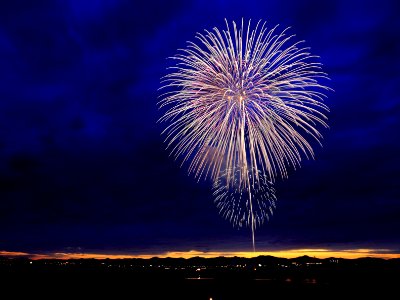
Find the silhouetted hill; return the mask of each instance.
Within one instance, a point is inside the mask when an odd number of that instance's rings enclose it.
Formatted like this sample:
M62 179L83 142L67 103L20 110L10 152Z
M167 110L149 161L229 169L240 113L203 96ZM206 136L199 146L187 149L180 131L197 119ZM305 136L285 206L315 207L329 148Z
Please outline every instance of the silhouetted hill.
M155 257L148 259L139 258L119 259L71 259L67 260L53 259L46 259L32 260L28 257L0 257L0 270L11 269L18 266L28 268L42 267L44 268L53 266L73 268L86 267L92 267L109 268L114 266L125 267L157 268L168 267L190 267L205 266L217 268L222 267L235 267L252 266L275 267L296 268L304 266L317 268L325 268L329 266L350 266L354 267L361 266L365 267L396 266L400 266L400 259L390 259L374 258L368 257L355 259L331 258L320 259L315 257L305 256L290 259L271 256L259 256L254 258L232 257L224 257L206 258L202 257L182 258L170 258L172 257L162 258Z

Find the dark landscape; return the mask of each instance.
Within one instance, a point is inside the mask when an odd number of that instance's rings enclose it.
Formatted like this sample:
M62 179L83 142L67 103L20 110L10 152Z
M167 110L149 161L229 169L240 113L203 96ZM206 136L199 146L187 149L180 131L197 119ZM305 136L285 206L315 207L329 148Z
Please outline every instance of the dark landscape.
M342 259L335 258L321 259L305 256L292 259L278 258L270 256L261 256L254 258L225 257L211 258L196 257L188 259L172 258L128 259L106 259L102 260L90 259L66 260L31 260L27 258L1 258L0 269L4 290L11 289L16 297L24 295L28 290L31 296L51 297L61 292L65 296L90 299L100 297L117 299L269 299L273 294L282 298L304 297L324 299L328 298L345 299L351 295L369 295L376 294L384 298L396 292L400 279L400 259L382 259L376 258ZM14 288L21 285L25 288Z

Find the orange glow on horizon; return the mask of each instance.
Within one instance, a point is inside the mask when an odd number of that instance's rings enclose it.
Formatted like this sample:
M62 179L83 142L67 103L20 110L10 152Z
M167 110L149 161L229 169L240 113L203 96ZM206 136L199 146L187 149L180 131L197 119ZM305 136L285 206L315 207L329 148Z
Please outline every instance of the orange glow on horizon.
M264 251L251 252L241 251L212 251L206 252L194 250L188 251L173 251L155 254L127 254L93 253L70 253L66 252L44 253L33 253L4 251L0 251L0 256L18 257L25 256L33 260L42 259L91 259L120 259L139 258L148 259L153 257L166 258L183 258L202 257L207 258L222 257L235 257L233 256L249 258L260 256L272 256L284 258L296 258L305 255L322 259L332 257L338 258L353 259L365 257L370 257L387 259L394 258L400 258L400 253L391 253L391 249L351 249L343 250L325 249L296 249L286 250Z
M22 252L6 251L1 251L0 249L0 256L14 256L12 257L21 256L28 256L29 254L30 253Z

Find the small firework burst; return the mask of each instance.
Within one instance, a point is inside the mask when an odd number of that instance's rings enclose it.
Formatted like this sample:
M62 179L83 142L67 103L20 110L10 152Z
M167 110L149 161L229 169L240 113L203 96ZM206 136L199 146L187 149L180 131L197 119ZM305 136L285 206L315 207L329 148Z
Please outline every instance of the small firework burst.
M241 173L236 170L237 175L234 179L233 187L226 184L226 176L221 176L213 183L213 189L214 201L220 214L227 220L231 222L233 226L238 228L252 226L253 222L255 228L261 225L271 217L275 208L277 199L275 194L275 190L272 184L265 175L261 174L258 175L258 179L252 180L254 184L250 187L240 185L239 181ZM249 172L250 179L253 173L254 172Z

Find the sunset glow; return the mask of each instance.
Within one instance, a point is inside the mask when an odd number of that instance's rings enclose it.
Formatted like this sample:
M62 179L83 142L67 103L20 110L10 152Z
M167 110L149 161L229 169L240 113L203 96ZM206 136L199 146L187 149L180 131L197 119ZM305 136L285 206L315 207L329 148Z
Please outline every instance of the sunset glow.
M214 251L206 252L193 250L189 251L171 251L162 253L142 254L102 253L98 253L94 252L90 253L77 253L65 252L43 253L32 253L5 251L0 251L0 256L13 257L17 257L26 256L33 260L42 259L87 259L91 258L96 259L122 259L137 258L148 259L153 257L164 258L187 258L198 257L211 258L223 256L224 257L235 257L233 256L249 258L260 256L272 256L284 258L294 258L302 256L308 256L322 259L332 257L338 258L353 259L365 257L384 258L382 259L400 258L400 253L394 253L389 249L348 249L344 250L326 249L320 248L322 249L294 249L288 250L266 251L251 252L241 251Z

